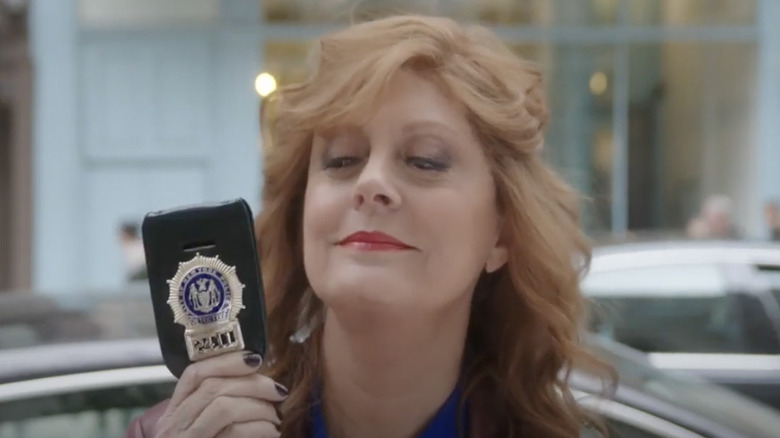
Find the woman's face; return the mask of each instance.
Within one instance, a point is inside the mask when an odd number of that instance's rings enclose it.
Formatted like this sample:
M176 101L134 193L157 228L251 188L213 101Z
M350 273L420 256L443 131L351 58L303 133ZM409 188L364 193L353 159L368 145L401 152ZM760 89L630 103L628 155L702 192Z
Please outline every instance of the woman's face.
M495 188L487 161L467 122L464 111L433 83L412 72L402 70L393 77L384 101L366 124L317 135L313 142L304 204L303 243L305 270L314 292L332 309L396 312L435 312L456 303L468 303L477 279L484 270L493 271L505 264L506 252L499 242L500 218L496 208Z

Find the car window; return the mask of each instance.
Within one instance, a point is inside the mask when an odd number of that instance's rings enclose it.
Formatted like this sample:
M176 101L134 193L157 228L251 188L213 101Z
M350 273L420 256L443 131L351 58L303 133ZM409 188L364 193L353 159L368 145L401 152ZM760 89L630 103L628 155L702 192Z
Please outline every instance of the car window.
M780 266L762 266L759 270L761 276L768 282L770 290L772 294L780 305Z
M732 353L748 352L748 346L744 341L744 336L737 298L727 292L727 283L717 265L668 265L595 272L587 276L582 285L583 292L594 300L594 305L590 317L590 328L597 333L645 352Z
M122 438L130 421L149 407L169 397L174 388L175 382L164 382L68 393L0 403L0 438L59 438L65 436L77 436L83 438Z

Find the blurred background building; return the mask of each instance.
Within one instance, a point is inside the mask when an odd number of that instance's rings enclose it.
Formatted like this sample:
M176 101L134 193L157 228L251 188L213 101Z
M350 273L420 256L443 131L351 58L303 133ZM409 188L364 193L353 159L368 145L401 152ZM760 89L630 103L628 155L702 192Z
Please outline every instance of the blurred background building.
M306 53L311 39L348 22L351 17L395 11L445 14L463 22L479 22L494 29L519 54L538 62L545 75L552 118L547 134L547 155L564 176L590 198L584 224L592 235L623 235L627 232L682 233L704 197L723 193L733 199L736 225L745 238L765 238L766 232L761 213L764 202L780 195L780 2L771 0L418 0L0 0L0 290L18 288L49 292L119 288L124 280L118 234L120 224L140 220L147 211L192 203L246 197L256 212L259 206L260 165L257 115L261 96L306 74Z
M29 54L28 29L24 3L19 1L1 0L0 5L0 291L12 286L28 286L31 278L32 198L32 141L31 137L32 129L32 69Z

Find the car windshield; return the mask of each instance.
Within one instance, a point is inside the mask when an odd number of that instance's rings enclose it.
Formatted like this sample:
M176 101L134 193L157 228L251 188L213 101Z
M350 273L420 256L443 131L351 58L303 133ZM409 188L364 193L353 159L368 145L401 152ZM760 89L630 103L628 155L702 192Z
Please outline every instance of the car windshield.
M588 339L591 350L616 368L620 376L621 390L629 392L636 390L644 393L641 397L648 396L670 405L676 410L716 421L718 425L728 428L747 437L758 438L777 438L780 427L780 416L776 411L717 386L706 383L691 376L662 371L651 366L643 354L617 343L594 336Z

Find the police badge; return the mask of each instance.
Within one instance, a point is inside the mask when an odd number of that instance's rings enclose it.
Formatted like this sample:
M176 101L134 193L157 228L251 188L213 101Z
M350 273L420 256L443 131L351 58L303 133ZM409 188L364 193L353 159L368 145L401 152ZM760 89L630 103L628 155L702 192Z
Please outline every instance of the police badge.
M185 326L185 340L189 358L194 361L231 351L238 351L244 349L244 343L237 317L243 306L241 298L244 286L239 280L235 267L229 266L216 257L204 257L198 253L193 259L179 264L179 268L174 277L168 281L170 288L168 303L174 313L174 322Z
M164 362L174 376L179 377L190 363L232 351L245 350L265 355L267 327L264 296L251 210L243 198L219 203L181 207L148 213L144 218L142 231L150 289L157 333Z

